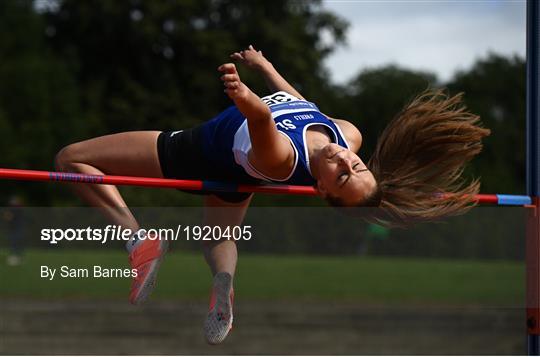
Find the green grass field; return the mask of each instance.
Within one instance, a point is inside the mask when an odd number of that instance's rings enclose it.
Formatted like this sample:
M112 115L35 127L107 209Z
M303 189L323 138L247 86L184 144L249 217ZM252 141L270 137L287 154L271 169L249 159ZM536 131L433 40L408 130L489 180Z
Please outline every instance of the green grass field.
M250 255L241 253L235 285L237 298L257 300L301 300L353 302L361 302L375 304L421 304L455 305L520 306L524 296L525 272L523 264L518 262L443 260L431 259L298 256ZM26 252L23 266L9 267L4 264L5 252L0 253L0 297L48 298L52 299L85 297L103 299L127 299L130 279L114 278L56 278L52 281L40 278L40 265L47 265L54 268L65 266L91 269L94 264L112 268L128 268L127 257L123 251L109 250L89 251L56 249L52 250L31 250ZM153 299L207 299L210 281L210 275L201 253L171 252L163 263Z

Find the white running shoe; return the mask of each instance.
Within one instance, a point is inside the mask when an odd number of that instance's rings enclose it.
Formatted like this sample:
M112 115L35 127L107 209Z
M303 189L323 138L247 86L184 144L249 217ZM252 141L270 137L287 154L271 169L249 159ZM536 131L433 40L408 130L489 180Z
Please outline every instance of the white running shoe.
M204 329L205 337L208 343L213 345L222 343L232 328L233 318L233 309L234 291L232 285L232 277L229 273L221 272L215 275L213 282L213 286L211 295L209 312L204 324Z

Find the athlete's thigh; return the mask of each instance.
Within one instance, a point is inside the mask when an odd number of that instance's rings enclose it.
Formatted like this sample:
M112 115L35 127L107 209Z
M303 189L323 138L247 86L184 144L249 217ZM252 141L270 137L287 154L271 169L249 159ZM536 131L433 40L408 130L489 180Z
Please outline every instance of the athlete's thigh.
M107 174L114 175L142 176L155 177L162 177L162 173L157 150L157 139L160 133L159 131L133 131L103 136L87 140L70 145L67 149L71 151L70 157L76 162L90 165L95 167Z

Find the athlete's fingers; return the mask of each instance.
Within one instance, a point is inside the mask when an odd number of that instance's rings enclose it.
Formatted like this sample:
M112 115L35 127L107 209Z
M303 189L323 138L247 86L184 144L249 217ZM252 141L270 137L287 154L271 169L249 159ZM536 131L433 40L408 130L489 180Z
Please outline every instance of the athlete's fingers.
M238 89L225 89L224 91L232 100L236 95L237 93L238 95Z
M232 54L229 56L233 59L238 60L243 60L244 58L242 54L238 52L236 52Z
M231 82L224 82L224 86L229 89L235 89L239 87L239 82L235 81Z
M222 76L221 79L223 82L224 83L240 82L240 78L237 77L239 76L232 74L226 74L227 78L224 79L225 76Z
M240 80L239 76L235 73L236 74L225 74L220 78L221 80L226 82L227 81L238 81Z
M236 67L234 63L225 63L218 67L218 71L232 74L234 73L238 73L236 71Z
M218 67L218 71L224 72L227 73L235 73L236 71L236 65L235 67L234 63L225 63Z

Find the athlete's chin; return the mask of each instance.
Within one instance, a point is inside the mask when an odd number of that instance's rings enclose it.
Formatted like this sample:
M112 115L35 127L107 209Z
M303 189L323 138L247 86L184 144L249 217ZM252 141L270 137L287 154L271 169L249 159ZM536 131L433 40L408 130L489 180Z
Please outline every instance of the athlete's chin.
M320 197L322 199L326 199L327 197L327 193L323 192L319 189L318 183L317 182L314 186L315 191L318 197Z
M330 143L323 147L323 148L321 151L326 159L329 159L339 152L344 150L344 148L334 143Z

